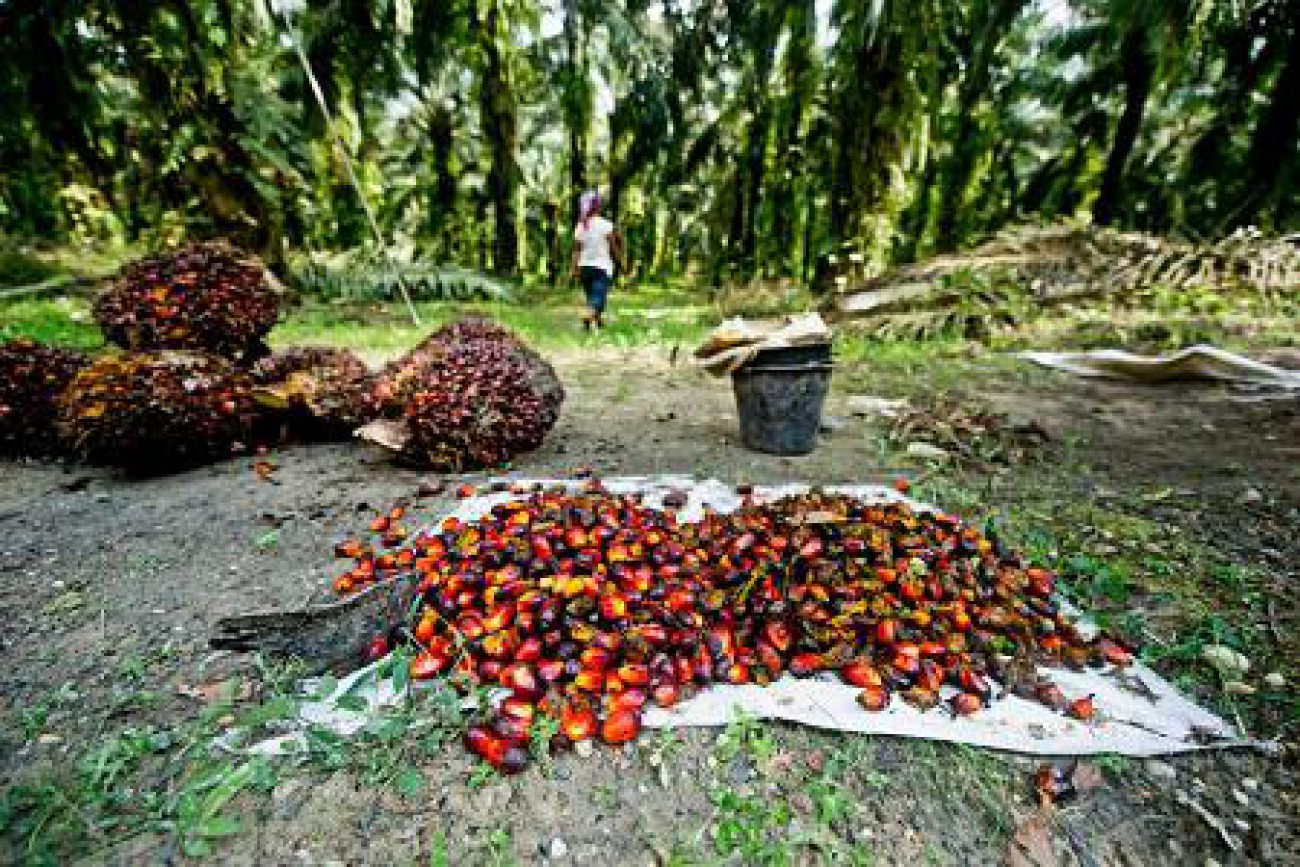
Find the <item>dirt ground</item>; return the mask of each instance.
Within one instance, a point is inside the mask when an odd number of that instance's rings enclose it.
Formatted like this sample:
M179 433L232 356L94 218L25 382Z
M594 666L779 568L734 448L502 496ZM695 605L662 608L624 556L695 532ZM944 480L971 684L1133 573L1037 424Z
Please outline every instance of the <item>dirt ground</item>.
M649 734L639 744L585 758L569 754L510 779L476 779L474 761L455 743L421 761L424 786L414 797L365 783L359 770L284 769L265 793L241 795L235 803L245 829L218 844L215 861L234 864L619 863L742 863L786 856L788 863L1002 864L1014 835L1025 844L1011 864L1300 864L1300 807L1294 758L1245 751L1217 752L1158 761L1102 761L1078 799L1053 813L1041 837L1032 828L1034 760L887 738L849 738L775 724L749 734L761 747L718 759L718 732L686 731L675 742ZM218 616L320 598L334 571L330 540L361 529L372 511L411 496L424 475L390 465L383 456L357 444L291 447L275 453L273 481L261 481L245 458L157 480L127 481L103 470L0 462L0 714L9 721L36 707L46 710L25 734L11 727L0 745L4 784L59 770L100 738L126 728L171 726L200 714L202 701L177 694L179 684L204 684L238 663L206 648L209 626ZM1074 469L1040 468L1074 500L1102 505L1117 498L1147 498L1147 518L1193 537L1223 539L1228 555L1271 576L1273 629L1294 649L1297 565L1300 561L1300 428L1296 402L1242 403L1218 387L1135 388L1038 373L1006 382L976 359L968 394L1039 422ZM518 461L518 476L561 476L588 465L603 476L674 472L738 482L844 482L891 478L864 420L847 414L845 392L873 393L869 364L839 374L827 412L837 421L813 456L778 459L739 447L729 385L669 360L666 350L608 350L554 357L569 393L561 421L541 451ZM184 860L172 835L148 834L97 848L85 863L166 864ZM1020 470L1012 469L984 490L999 503L1014 504ZM877 393L904 394L927 386L893 378ZM431 515L451 503L449 496L419 501ZM1253 732L1295 740L1296 729Z

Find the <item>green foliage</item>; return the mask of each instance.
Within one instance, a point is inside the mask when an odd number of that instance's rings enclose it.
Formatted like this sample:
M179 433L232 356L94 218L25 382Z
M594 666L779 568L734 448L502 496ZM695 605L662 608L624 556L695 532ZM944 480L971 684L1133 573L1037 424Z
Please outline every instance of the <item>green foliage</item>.
M514 300L514 289L510 284L473 270L453 265L440 265L420 260L408 261L389 260L368 247L336 254L309 257L292 271L293 282L303 290L321 298L354 301L399 300L403 283L413 299L424 301L452 301L475 300L504 302Z
M102 243L223 235L259 252L282 272L290 250L349 250L374 241L368 209L385 235L466 270L407 263L410 282L429 298L498 296L479 273L556 279L567 271L574 200L581 186L602 185L609 213L624 230L636 274L695 273L714 285L779 275L807 282L818 254L850 245L872 266L967 244L1012 221L1078 216L1150 231L1208 237L1251 222L1271 231L1292 230L1300 219L1296 119L1300 30L1285 4L1114 0L937 2L772 0L724 4L572 0L421 0L308 4L284 17L269 2L165 1L141 6L60 1L6 9L0 80L0 164L11 167L0 190L0 230L18 237ZM388 269L368 264L349 274L305 273L331 297L392 297ZM335 123L327 124L292 46L300 42ZM965 326L915 322L923 332Z

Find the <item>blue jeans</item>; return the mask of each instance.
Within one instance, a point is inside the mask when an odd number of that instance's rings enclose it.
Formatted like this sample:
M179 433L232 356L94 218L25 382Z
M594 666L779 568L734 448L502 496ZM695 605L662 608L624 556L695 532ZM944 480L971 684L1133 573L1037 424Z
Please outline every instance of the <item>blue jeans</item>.
M580 276L588 306L598 314L602 314L606 306L608 293L612 283L612 277L601 268L590 266L583 266L580 270Z

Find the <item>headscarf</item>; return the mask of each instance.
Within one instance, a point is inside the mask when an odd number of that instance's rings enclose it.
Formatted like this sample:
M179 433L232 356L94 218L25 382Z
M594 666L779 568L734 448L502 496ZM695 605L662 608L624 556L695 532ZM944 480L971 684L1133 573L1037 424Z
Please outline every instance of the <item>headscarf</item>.
M584 231L589 227L589 219L599 210L601 203L601 198L599 192L594 189L583 192L580 198L579 209L579 221L581 226Z

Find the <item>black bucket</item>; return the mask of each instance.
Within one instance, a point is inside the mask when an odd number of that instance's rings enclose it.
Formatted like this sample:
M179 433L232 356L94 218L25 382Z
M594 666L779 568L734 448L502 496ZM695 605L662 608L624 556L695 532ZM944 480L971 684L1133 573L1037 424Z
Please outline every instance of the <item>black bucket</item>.
M763 351L747 364L733 372L732 377L739 418L741 441L747 448L776 455L803 455L812 452L816 446L823 404L828 391L832 368L829 345Z

